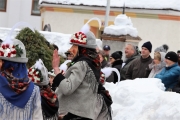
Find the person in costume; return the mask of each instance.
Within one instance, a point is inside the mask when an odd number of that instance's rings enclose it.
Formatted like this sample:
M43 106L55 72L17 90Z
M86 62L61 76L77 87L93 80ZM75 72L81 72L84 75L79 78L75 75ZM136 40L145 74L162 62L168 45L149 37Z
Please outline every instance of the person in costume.
M41 97L41 103L43 116L43 120L58 120L58 111L59 105L57 97L55 93L51 88L49 85L48 71L46 67L44 65L41 59L39 59L32 67L28 69L28 75L29 79L31 79L38 87L39 85Z
M26 58L26 51L23 43L20 41L16 39L11 39L11 33L13 32L14 28L20 24L22 23L17 23L13 28L8 36L5 41L1 44L0 49L0 59L3 61L2 64L0 75L0 120L42 120L41 100L40 96L39 87L35 86L33 82L28 78L26 64L28 62L28 58Z
M70 50L75 51L75 57L72 61L73 64L69 67L64 76L60 73L59 64L59 58L57 50L54 51L52 64L56 77L53 79L56 80L56 79L60 81L58 88L56 90L57 95L58 93L60 112L66 112L68 113L63 117L63 120L71 120L75 119L82 120L111 120L111 107L112 101L110 96L108 92L102 85L100 82L101 68L98 52L97 54L96 49L96 39L94 35L90 30L86 30L84 27L88 28L88 23L82 28L81 32L78 32L73 35L71 39L71 44L74 44L73 45Z

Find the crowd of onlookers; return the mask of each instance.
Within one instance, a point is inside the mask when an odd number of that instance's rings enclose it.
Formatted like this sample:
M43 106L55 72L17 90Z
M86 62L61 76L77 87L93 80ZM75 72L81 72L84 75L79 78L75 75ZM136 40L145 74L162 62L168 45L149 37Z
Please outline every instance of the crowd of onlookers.
M133 80L136 78L157 78L161 79L165 86L166 90L170 90L171 91L180 81L180 54L180 50L176 51L178 52L176 53L172 51L167 52L169 48L168 45L163 45L155 49L153 53L154 53L154 58L152 58L150 54L152 51L152 46L151 42L148 41L142 45L141 51L139 51L138 47L131 44L127 44L125 47L124 51L117 51L111 54L110 53L111 49L109 45L105 45L102 50L98 50L99 55L101 64L101 68L108 67L116 68L119 72L121 77L121 81L128 80ZM117 81L117 77L116 73L113 72L111 76L105 80L108 82L112 82L116 83ZM123 54L124 52L125 54L125 60L122 60Z
M148 41L142 45L141 51L140 52L138 47L131 44L127 44L125 47L124 51L116 51L111 54L111 49L109 45L107 45L103 46L103 50L101 50L97 48L97 52L98 52L101 64L101 68L109 67L116 68L119 72L121 77L121 81L130 79L133 80L136 78L157 78L161 79L164 84L166 88L166 90L172 90L176 84L177 86L178 82L180 82L180 54L180 50L176 51L178 52L176 53L172 51L167 52L169 48L168 45L163 45L159 47L154 50L154 58L151 57L150 54L152 51L152 46L151 42ZM107 79L106 77L106 82L112 82L116 83L118 79L117 75L114 71ZM73 59L73 53L72 51L68 51L67 53L66 51L67 59ZM125 53L125 60L122 60L123 56L123 53Z

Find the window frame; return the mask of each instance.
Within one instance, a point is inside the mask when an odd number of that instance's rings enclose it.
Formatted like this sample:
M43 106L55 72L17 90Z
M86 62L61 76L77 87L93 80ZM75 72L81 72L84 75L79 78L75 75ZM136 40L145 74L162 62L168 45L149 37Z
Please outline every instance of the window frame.
M41 16L41 11L38 15L38 13L33 13L34 2L35 0L32 0L31 13L31 15L36 16ZM38 1L40 0L37 0Z
M0 9L0 12L6 12L7 6L7 0L5 0L5 6L4 10Z

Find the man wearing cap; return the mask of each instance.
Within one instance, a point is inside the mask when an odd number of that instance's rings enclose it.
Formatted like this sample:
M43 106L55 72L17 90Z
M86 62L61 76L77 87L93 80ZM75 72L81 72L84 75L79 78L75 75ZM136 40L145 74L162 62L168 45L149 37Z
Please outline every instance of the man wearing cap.
M110 50L110 46L109 45L105 45L103 48L105 55L105 59L108 63L109 62L109 58Z
M166 90L170 90L178 83L178 79L180 75L180 68L177 63L178 61L178 57L176 53L171 51L172 52L168 52L165 57L165 60L166 66L160 73L155 76L155 78L158 78L162 80L162 83L164 83Z
M148 66L152 61L152 59L150 55L152 49L152 45L151 42L147 41L149 42L147 42L142 45L141 55L142 56L132 61L132 63L129 67L126 73L126 79L132 79L132 80L136 78L147 78L150 72L149 70L148 72Z

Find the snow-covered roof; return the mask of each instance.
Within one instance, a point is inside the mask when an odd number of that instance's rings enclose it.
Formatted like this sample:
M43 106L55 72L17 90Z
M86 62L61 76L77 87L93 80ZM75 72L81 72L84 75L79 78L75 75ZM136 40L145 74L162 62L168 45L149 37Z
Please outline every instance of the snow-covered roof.
M171 9L180 11L180 0L110 0L111 4L111 7L123 7L125 1L125 6L129 8L133 8L146 9ZM95 6L106 6L106 4L107 0L40 0L39 3L39 4L46 3L51 4L55 4L72 5L78 5Z

